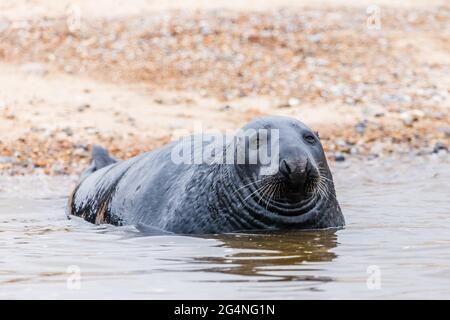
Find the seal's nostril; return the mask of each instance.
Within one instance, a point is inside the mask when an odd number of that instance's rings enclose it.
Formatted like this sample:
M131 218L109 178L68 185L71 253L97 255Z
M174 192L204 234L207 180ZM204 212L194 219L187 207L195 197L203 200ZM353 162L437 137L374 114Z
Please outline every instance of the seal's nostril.
M280 166L280 168L281 172L287 176L289 176L292 172L292 168L291 168L286 160L282 160Z
M309 160L305 157L299 157L294 159L285 159L281 160L280 165L280 171L285 178L294 186L301 186L305 184L308 180L310 176L308 169L309 169Z
M290 174L292 173L292 170L288 163L285 161L286 171L289 175Z

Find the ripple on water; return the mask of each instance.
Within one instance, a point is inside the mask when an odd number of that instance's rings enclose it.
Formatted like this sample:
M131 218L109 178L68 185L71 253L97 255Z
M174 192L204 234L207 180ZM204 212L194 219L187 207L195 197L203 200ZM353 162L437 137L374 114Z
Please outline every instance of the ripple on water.
M182 236L146 236L133 227L95 226L77 218L68 220L65 216L66 197L75 182L75 177L0 177L0 298L199 298L269 298L280 299L305 298L450 298L450 223L449 182L450 174L448 159L436 159L429 157L401 161L390 159L368 162L347 162L334 168L337 192L347 221L347 228L340 230L275 232L271 233L214 235L194 237ZM81 289L72 291L67 287L70 266L77 266L81 272ZM381 288L373 290L367 287L368 270L379 270Z

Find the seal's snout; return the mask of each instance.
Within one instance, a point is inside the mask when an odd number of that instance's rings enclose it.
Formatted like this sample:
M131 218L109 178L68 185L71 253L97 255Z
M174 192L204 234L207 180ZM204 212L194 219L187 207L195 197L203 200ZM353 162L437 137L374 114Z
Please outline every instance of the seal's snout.
M308 177L308 170L309 162L307 157L303 157L298 159L282 159L280 163L280 173L294 186L299 187L304 185Z

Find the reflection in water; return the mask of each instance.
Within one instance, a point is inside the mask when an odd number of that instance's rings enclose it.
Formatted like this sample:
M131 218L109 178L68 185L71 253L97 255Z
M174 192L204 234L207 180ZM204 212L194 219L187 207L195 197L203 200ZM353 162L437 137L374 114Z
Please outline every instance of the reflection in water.
M450 298L450 246L449 237L450 221L449 184L450 178L449 161L445 159L418 158L413 161L383 160L360 163L347 161L333 171L339 198L348 225L342 230L213 235L197 237L168 235L148 236L151 232L132 227L98 226L88 223L80 218L67 220L64 213L65 197L74 186L70 177L0 177L0 298L52 298L89 299L93 298L166 299L287 299L382 298L389 299ZM372 290L367 287L367 271L370 266L379 267L381 272L381 290ZM68 266L80 266L81 276L81 290L68 290Z
M338 245L336 230L323 230L321 231L289 231L273 233L237 234L216 235L211 237L224 243L220 247L233 249L229 253L219 257L202 257L194 259L198 262L211 264L213 266L199 271L218 272L228 274L247 276L261 276L270 277L259 281L290 281L301 280L306 281L310 280L317 281L332 281L331 277L320 277L300 274L304 271L316 271L319 265L308 266L308 262L331 262L337 255L331 250ZM250 277L244 281L253 281Z

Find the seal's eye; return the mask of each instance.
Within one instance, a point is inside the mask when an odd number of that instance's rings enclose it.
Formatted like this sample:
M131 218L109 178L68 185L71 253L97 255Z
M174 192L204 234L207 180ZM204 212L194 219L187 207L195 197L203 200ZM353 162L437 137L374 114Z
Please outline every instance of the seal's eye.
M310 144L314 144L316 141L315 137L313 135L309 134L305 134L303 138L304 138L304 140Z

